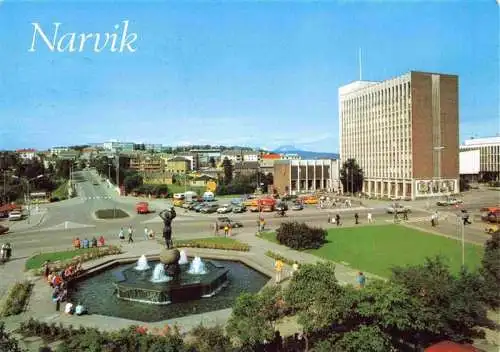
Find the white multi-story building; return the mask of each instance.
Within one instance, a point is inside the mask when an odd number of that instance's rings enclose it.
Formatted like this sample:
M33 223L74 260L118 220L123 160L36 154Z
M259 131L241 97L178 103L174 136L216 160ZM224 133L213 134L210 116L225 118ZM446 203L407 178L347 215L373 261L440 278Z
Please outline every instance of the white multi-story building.
M463 145L460 146L460 175L466 175L472 180L483 180L487 181L496 180L500 180L500 136L495 137L481 138L466 140Z
M413 71L401 76L381 82L365 81L357 81L339 88L339 112L340 156L342 163L348 159L355 159L364 172L363 191L370 196L412 198L447 195L458 192L458 76L418 72Z

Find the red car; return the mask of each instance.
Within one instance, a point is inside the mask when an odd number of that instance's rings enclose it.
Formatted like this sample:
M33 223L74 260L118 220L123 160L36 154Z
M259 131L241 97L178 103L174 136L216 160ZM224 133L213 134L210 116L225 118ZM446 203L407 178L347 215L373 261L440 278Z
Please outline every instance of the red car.
M136 210L138 214L147 214L150 212L149 205L147 202L140 202L136 204Z
M1 225L0 226L0 235L7 233L9 231L9 227L8 227Z

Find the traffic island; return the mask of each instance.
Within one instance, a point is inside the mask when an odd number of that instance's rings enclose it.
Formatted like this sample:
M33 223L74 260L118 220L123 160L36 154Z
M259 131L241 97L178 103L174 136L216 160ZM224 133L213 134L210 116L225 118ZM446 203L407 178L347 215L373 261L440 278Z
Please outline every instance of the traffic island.
M95 215L97 219L118 219L125 218L129 217L128 213L120 209L100 209L95 212Z

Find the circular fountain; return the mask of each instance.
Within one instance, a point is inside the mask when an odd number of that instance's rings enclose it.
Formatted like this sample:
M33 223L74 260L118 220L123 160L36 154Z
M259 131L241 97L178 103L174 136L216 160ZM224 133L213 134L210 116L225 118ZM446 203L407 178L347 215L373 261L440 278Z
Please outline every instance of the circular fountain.
M227 283L228 269L216 265L209 261L205 262L199 257L195 257L193 261L189 264L186 253L181 254L177 249L163 249L159 256L160 262L156 264L151 274L146 271L150 268L145 256L141 256L136 267L131 267L113 272L117 297L126 300L155 304L166 304L194 300L204 297L211 297L221 290ZM180 262L187 262L181 266ZM181 260L185 255L185 260ZM144 269L147 265L148 269Z

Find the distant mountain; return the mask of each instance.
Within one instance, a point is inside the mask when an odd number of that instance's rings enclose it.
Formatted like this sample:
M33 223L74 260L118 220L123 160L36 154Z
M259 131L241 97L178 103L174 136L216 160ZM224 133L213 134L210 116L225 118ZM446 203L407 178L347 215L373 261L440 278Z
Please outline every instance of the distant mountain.
M339 159L339 153L318 152L306 151L298 149L292 145L285 145L279 147L273 151L274 153L285 154L297 154L303 159Z

